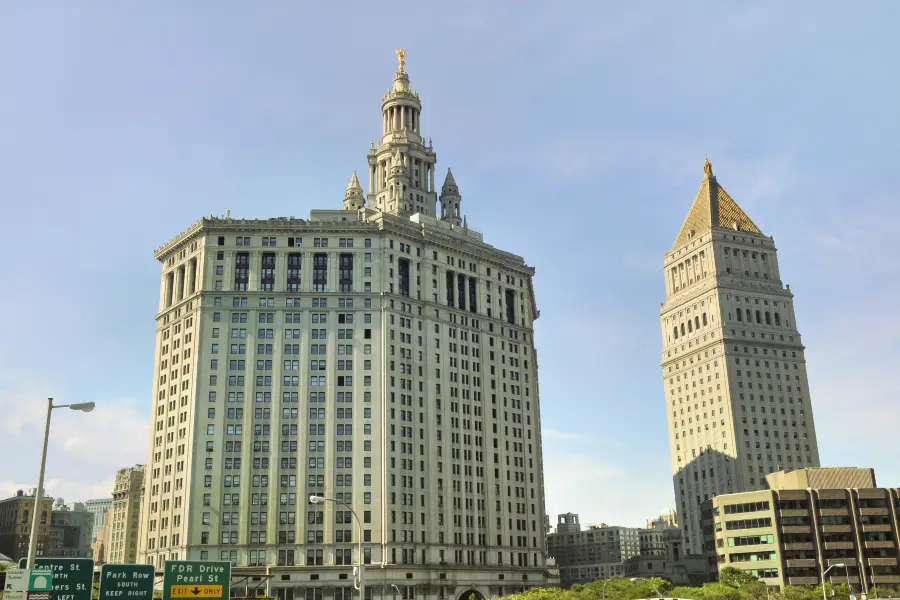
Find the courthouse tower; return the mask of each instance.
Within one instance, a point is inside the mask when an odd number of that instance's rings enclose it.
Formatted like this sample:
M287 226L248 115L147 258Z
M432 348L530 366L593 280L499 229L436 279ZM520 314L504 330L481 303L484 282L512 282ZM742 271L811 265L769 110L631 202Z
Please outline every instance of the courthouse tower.
M267 577L270 593L286 600L351 597L352 565L359 561L357 526L347 505L360 517L367 598L393 598L396 585L406 600L501 596L523 588L555 582L547 567L543 525L545 515L537 367L532 326L538 316L532 283L533 269L519 256L497 249L458 219L461 197L452 175L447 177L442 194L451 210L437 212L436 154L421 133L421 101L411 87L402 62L381 105L381 139L370 146L367 195L354 173L341 200L337 189L332 209L313 210L309 219L202 218L155 251L162 268L156 342L150 449L145 482L142 558L159 566L167 559L232 561L236 573ZM309 504L310 495L321 495L338 502Z
M703 181L671 250L664 256L666 299L660 310L663 343L662 370L666 400L675 498L688 552L699 553L702 549L700 503L721 494L763 489L766 475L777 470L820 465L808 385L804 349L796 324L792 292L782 282L773 238L764 234L718 182L707 159Z

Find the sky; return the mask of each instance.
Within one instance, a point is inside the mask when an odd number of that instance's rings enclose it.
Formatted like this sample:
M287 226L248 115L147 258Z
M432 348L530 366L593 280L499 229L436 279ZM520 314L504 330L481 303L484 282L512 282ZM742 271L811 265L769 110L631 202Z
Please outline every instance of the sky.
M896 257L900 226L900 38L900 3L889 1L631 2L569 2L334 3L203 1L120 2L100 0L88 3L1 3L0 12L0 217L8 250L0 281L0 497L35 485L46 400L98 403L93 414L54 411L47 471L47 493L70 502L110 495L116 469L146 461L160 273L152 251L204 215L305 217L312 208L338 208L353 169L364 174L369 141L381 134L380 103L396 68L395 48L407 49L406 69L423 102L422 127L438 154L438 173L452 166L469 223L493 245L522 255L535 267L547 513L579 512L582 522L637 526L674 505L660 356L659 304L664 298L663 262L702 180L705 154L721 183L778 248L781 273L792 291L806 355L822 464L874 467L880 485L900 486L895 436L900 429L896 375L900 360L900 262Z

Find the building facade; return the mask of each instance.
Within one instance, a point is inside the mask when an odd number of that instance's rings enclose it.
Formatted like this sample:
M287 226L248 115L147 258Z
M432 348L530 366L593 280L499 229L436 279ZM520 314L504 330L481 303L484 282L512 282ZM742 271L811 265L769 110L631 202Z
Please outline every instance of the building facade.
M624 562L624 577L629 578L635 577L644 578L658 577L668 580L675 586L699 586L712 580L706 557L702 555L685 555L683 551L683 542L681 531L676 528L668 528L654 531L662 537L662 552L653 551L635 556L628 559Z
M607 525L591 526L586 529L581 529L578 515L574 513L558 514L558 523L556 532L547 537L548 554L553 557L559 568L561 583L565 588L577 583L586 583L611 577L625 575L625 562L630 558L641 555L643 549L651 555L662 553L662 535L659 531Z
M286 599L325 587L346 592L351 565L357 562L359 534L350 507L361 520L363 562L379 583L367 583L366 597L392 595L395 584L405 597L454 598L474 592L485 597L552 582L546 562L540 416L533 324L538 315L532 284L533 269L521 257L489 246L461 215L461 193L449 169L441 189L435 186L436 153L421 131L421 104L401 63L390 90L381 100L381 140L370 145L367 195L354 172L340 208L312 211L309 220L204 218L156 251L163 270L157 330L152 429L143 509L142 559L157 565L168 559L227 560L241 570L277 573L271 591ZM322 505L308 502L314 494L330 499Z
M4 500L0 500L0 552L16 561L27 557L31 530L33 511L35 507L35 489L26 495L23 490L18 490L15 496ZM51 529L53 502L53 498L45 497L41 501L41 517L38 529L38 541L37 556L48 556L51 545Z
M135 563L137 559L140 534L140 521L145 469L144 464L121 469L117 472L113 491L112 504L107 517L108 522L104 550L106 562L113 563Z
M92 547L96 542L98 536L105 526L108 512L112 504L112 498L106 498L102 499L97 499L89 500L84 503L85 509L93 514L92 543Z
M83 503L74 503L71 507L66 505L62 499L57 499L51 518L50 551L47 555L56 557L92 558L92 535L94 514L88 511Z
M849 581L856 592L871 594L871 587L900 589L900 568L898 562L900 523L900 490L893 488L876 488L872 469L826 468L774 473L767 477L770 489L717 496L704 503L704 531L707 555L713 568L733 567L750 572L770 585L813 585L821 582L823 568L839 565L829 571L828 578L837 584Z
M764 234L719 184L707 160L704 180L673 246L664 259L666 298L660 309L663 342L662 367L669 427L671 458L676 504L688 554L701 553L700 503L716 495L763 489L766 475L785 467L819 466L819 457L808 385L804 350L797 327L792 292L782 282L773 238Z

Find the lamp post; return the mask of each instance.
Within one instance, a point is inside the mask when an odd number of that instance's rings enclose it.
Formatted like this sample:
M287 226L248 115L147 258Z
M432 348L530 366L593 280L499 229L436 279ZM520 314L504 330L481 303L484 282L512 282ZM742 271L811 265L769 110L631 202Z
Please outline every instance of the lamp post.
M843 563L836 563L826 568L822 573L822 590L823 600L827 600L826 592L825 587L826 576L829 571L833 568L837 567L846 569L846 565ZM848 584L849 582L849 573L848 575Z
M350 511L357 524L358 564L356 569L358 578L354 582L354 586L359 592L359 596L360 600L365 600L365 594L363 576L362 528L361 522L353 508L345 502L330 498L314 495L309 496L310 503L315 504L330 502L344 506Z
M605 600L606 596L605 597L605 592L606 586L612 578L613 577L611 577L604 580L602 588L602 600Z
M79 403L67 405L53 405L53 398L48 398L48 403L40 465L37 487L35 494L35 503L32 518L31 534L29 540L29 545L26 568L33 569L37 552L38 534L40 519L40 501L42 500L48 442L50 429L51 413L54 408L67 408L78 411L90 412L96 407L94 402Z
M645 581L651 585L656 592L659 598L663 598L663 595L655 585L650 579L637 577L633 577L629 580L633 582L641 581Z

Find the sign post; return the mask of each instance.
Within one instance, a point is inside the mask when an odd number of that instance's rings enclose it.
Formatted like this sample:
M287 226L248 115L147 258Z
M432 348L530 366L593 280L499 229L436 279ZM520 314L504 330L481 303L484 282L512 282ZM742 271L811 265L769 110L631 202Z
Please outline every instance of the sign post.
M153 594L155 574L155 569L153 565L124 564L105 564L101 566L99 600L153 600Z
M192 598L204 600L229 600L230 594L231 566L229 562L198 561L166 561L164 569L163 594L163 600L182 600Z
M94 563L93 559L79 558L36 558L35 564L36 569L50 570L52 574L52 589L49 594L51 600L92 600L93 577ZM20 560L20 567L24 563L25 559ZM38 600L36 597L30 600Z

